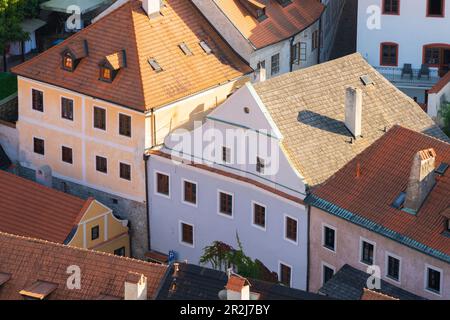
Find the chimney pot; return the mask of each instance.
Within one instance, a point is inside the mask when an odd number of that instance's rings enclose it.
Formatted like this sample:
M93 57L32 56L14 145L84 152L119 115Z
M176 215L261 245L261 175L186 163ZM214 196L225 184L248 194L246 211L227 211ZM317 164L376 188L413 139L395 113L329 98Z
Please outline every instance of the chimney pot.
M417 212L434 186L436 182L434 171L435 171L436 154L435 150L431 148L417 152L414 158L407 187L406 196L404 207L413 211Z
M125 300L147 300L147 278L142 274L135 273L133 272L129 272L126 278L125 283Z
M362 90L358 88L350 87L346 88L345 105L345 125L355 138L361 137L362 131Z
M227 300L250 300L250 284L247 279L244 278L238 275L233 274L229 276L228 282L226 286L227 294Z
M151 18L154 18L160 15L161 7L162 0L142 0L142 4L143 8L151 20Z

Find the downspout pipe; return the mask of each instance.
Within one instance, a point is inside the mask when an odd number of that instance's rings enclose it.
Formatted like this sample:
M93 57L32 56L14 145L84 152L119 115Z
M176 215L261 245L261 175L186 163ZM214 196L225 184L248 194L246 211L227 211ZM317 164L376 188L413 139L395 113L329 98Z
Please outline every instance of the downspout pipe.
M152 246L151 246L150 223L150 209L149 186L149 180L148 167L150 159L150 155L145 152L143 156L144 164L145 179L146 207L146 216L148 243L148 251L151 251ZM155 146L156 138L155 118L154 109L152 108L150 114L151 120L151 148Z
M290 39L290 55L289 60L290 68L290 72L294 71L293 70L293 46L295 38L295 36Z

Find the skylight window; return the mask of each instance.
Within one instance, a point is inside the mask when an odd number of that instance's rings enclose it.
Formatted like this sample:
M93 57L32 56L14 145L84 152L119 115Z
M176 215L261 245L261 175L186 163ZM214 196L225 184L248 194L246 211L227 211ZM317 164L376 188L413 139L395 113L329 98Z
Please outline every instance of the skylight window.
M373 82L371 78L369 77L371 76L365 75L364 75L360 77L361 80L365 86L367 86L371 84L373 84Z
M159 72L163 71L162 67L159 64L156 60L157 59L151 58L150 59L149 57L148 62L155 72Z
M205 53L209 55L210 54L212 53L212 50L206 42L207 41L202 41L199 43L201 47L205 52Z
M445 163L441 163L437 169L436 168L435 172L440 175L444 175L449 167L449 164Z
M392 204L392 208L393 207L396 209L402 209L405 201L406 199L406 192L401 192L397 198L396 198Z
M182 50L184 54L188 56L192 56L193 54L191 50L189 48L185 42L181 42L183 43L179 44L180 49Z

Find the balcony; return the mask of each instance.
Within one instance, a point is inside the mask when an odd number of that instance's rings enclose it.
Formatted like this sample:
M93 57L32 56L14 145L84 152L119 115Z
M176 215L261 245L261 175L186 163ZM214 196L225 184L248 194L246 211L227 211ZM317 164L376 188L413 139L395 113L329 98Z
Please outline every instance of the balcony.
M403 74L403 68L399 67L375 67L376 70L381 73L384 77L390 81L396 86L402 88L418 88L429 89L433 87L441 78L439 75L439 68L429 68L429 76L425 75L424 74L420 75L420 69L411 69L412 73Z

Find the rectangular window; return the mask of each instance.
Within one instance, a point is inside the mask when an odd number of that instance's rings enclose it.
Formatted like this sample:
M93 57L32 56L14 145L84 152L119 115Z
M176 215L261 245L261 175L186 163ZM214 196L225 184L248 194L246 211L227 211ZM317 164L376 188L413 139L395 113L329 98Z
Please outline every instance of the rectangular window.
M45 155L45 143L43 139L35 138L34 139L34 153L42 155Z
M331 268L325 265L323 265L323 284L321 285L325 285L334 275L334 270Z
M257 157L256 170L259 173L264 174L265 163L264 159L263 159L259 157Z
M427 16L434 17L444 17L444 0L427 0Z
M400 277L400 260L392 256L388 255L387 258L387 276L392 279L396 281L399 281Z
M222 147L222 161L225 163L230 163L231 161L231 149L226 147Z
M264 229L266 228L266 209L264 206L254 203L253 206L253 217L254 215L253 221L254 225L258 226Z
M335 251L335 230L331 228L325 226L323 232L324 232L323 237L324 235L324 240L323 245L324 247L333 251Z
M361 251L361 262L368 265L372 265L374 261L374 245L365 241L362 240Z
M289 217L286 217L285 222L285 238L294 242L297 242L297 220L294 219Z
M170 195L169 186L169 176L161 173L157 173L156 175L157 193L162 194L168 196Z
M283 264L284 263L280 263L280 280L281 284L286 285L284 286L290 287L291 285L291 267L288 266Z
M184 201L195 205L197 202L197 184L188 181L184 181Z
M307 60L307 43L305 42L301 42L300 45L300 52L299 56L300 60L301 61L303 62Z
M313 32L312 37L312 49L314 50L318 48L319 48L320 42L320 37L319 37L320 35L318 30L317 30Z
M280 54L276 54L271 57L271 75L273 76L279 73L280 69Z
M381 46L381 59L380 64L384 66L397 66L398 64L398 45L393 43L382 43Z
M399 13L399 1L401 0L383 0L383 14L398 15Z
M439 48L431 47L433 48L427 47L425 49L425 63L429 65L434 66L439 65L439 63L441 59L441 49Z
M120 178L126 180L131 181L131 166L127 164L124 163L120 163Z
M94 128L96 128L102 130L106 130L106 110L102 108L96 107L94 107Z
M74 118L73 113L73 100L69 99L63 97L62 99L61 97L61 117L68 120L73 121Z
M441 272L430 267L427 267L427 286L427 290L440 294L441 290Z
M114 255L124 257L126 256L126 249L125 247L121 247L121 248L114 250Z
M222 192L219 192L219 211L220 213L225 215L232 216L233 214L233 195Z
M43 97L43 92L38 90L32 89L32 109L40 112L44 112Z
M96 226L92 228L91 231L91 239L94 240L98 239L99 237L99 226Z
M131 137L131 117L127 115L121 114L119 116L119 134L123 136L130 137Z
M64 146L62 146L62 161L66 163L73 164L73 153L72 149Z
M107 172L107 159L103 157L99 156L96 156L96 170L98 171L106 174Z
M184 224L186 223L181 223L181 240L182 242L187 244L192 245L194 244L194 240L193 227L192 225Z

